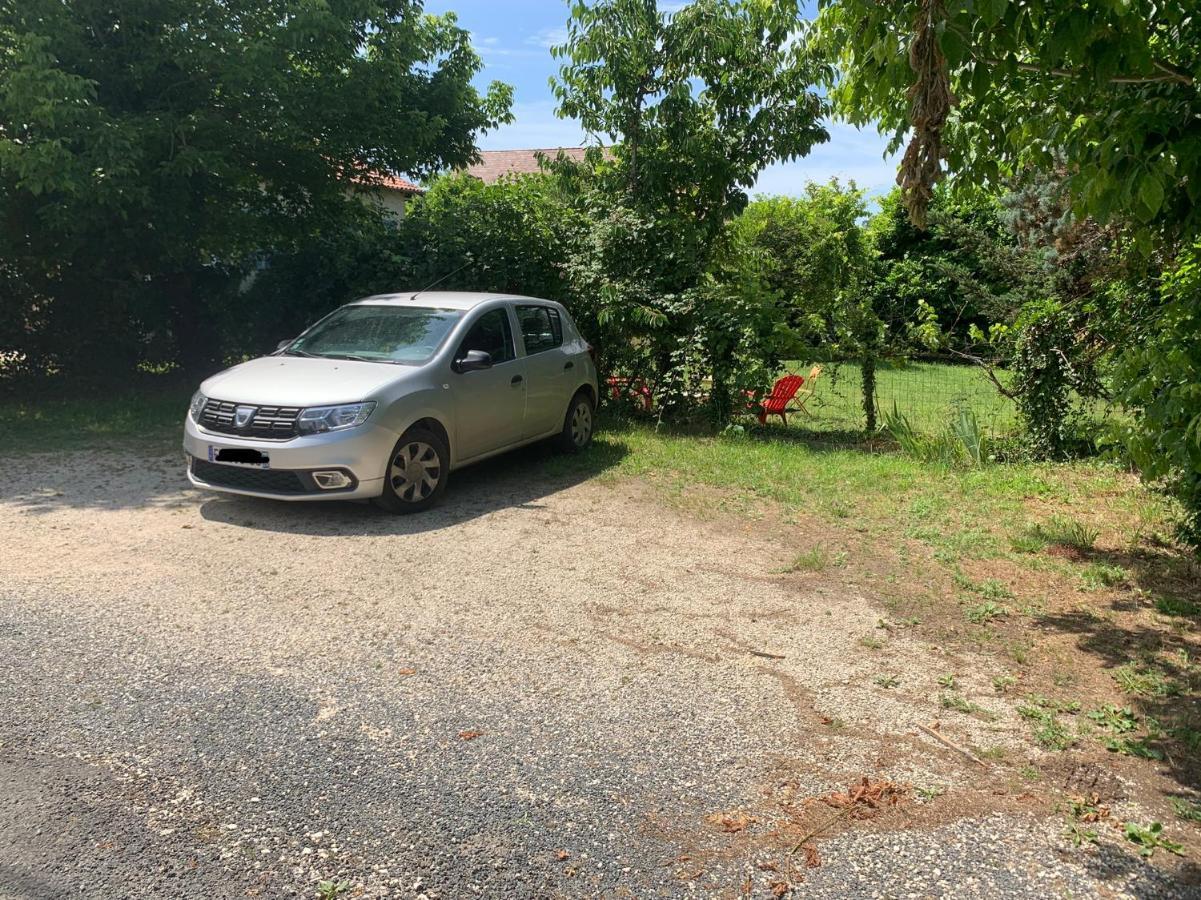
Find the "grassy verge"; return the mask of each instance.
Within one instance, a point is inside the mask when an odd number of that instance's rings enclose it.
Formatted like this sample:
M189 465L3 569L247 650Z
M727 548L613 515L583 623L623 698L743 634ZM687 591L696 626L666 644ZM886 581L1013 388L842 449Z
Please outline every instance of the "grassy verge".
M981 368L968 364L958 365L921 361L882 364L877 370L875 391L877 410L881 418L896 408L920 432L941 433L960 410L971 410L984 434L991 438L1017 440L1020 436L1020 422L1015 402L1002 395ZM808 413L790 414L788 427L808 439L851 443L864 426L861 368L855 363L827 364L816 381L805 386L812 393L803 395ZM1096 425L1121 413L1098 402L1085 402L1082 408L1082 421ZM808 377L811 366L800 361L788 361L783 370ZM1009 373L998 369L996 375L1003 383L1009 379Z
M31 385L26 390L13 386L0 395L0 456L101 448L111 444L141 444L162 448L179 439L193 385L152 379L140 385L103 392L98 390L72 391L60 386Z

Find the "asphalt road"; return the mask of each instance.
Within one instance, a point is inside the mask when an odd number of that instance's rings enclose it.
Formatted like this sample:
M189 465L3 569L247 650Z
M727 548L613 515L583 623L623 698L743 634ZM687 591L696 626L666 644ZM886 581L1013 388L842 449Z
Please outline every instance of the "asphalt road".
M609 478L549 477L537 451L461 474L441 509L397 520L360 505L304 506L207 496L188 490L176 458L141 460L100 453L8 460L0 493L0 897L316 897L321 881L333 881L349 897L769 896L785 883L800 896L1189 896L1190 887L1114 845L1074 854L1059 840L1062 822L1012 809L845 829L820 842L820 866L797 869L778 838L781 783L814 797L863 774L952 789L965 778L961 760L922 740L913 724L930 719L941 664L923 644L898 637L889 651L905 685L883 697L859 643L880 612L857 586L779 573L791 552L750 525L693 521L636 485ZM1023 729L1000 708L988 740L1021 746ZM746 810L753 823L738 834L713 825L713 815ZM832 714L849 723L844 734L821 728ZM976 723L950 722L967 741Z

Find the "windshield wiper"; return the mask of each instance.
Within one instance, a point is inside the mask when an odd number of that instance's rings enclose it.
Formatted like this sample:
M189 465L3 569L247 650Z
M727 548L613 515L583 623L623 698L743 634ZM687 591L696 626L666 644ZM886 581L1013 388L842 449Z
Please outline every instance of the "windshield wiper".
M361 355L349 354L328 353L316 354L297 349L284 350L282 355L292 355L320 359L336 359L377 363L398 364L395 360L362 356Z
M387 363L395 365L396 359L381 359L380 357L368 356L357 356L353 353L321 353L321 359L352 359L356 363Z

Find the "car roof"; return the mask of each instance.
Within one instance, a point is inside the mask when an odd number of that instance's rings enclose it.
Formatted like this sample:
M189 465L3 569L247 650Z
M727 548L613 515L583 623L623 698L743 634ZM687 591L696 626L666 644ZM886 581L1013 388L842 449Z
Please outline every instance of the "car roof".
M554 302L521 295L485 292L435 291L408 291L374 295L357 300L354 304L389 305L406 305L461 310L469 310L482 303L492 300L515 300L544 302Z

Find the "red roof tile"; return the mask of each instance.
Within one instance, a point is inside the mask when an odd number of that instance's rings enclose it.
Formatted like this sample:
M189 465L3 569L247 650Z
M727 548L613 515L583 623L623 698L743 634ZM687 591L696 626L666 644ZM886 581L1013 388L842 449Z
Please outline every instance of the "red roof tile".
M560 152L570 159L580 161L584 158L585 148L577 147L567 148L547 148L483 151L479 152L480 162L469 165L465 170L467 174L479 178L486 183L494 182L504 175L536 173L541 171L537 154L543 154L550 160L555 160Z
M425 189L406 179L395 175L382 174L373 176L369 179L365 179L385 189L392 190L411 195L424 193Z

